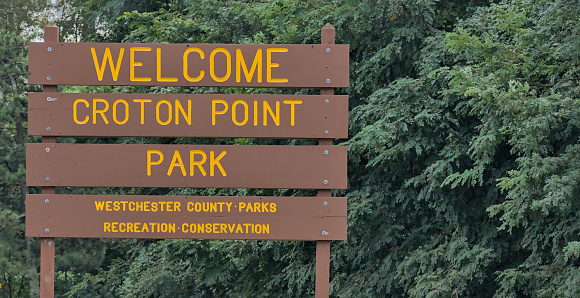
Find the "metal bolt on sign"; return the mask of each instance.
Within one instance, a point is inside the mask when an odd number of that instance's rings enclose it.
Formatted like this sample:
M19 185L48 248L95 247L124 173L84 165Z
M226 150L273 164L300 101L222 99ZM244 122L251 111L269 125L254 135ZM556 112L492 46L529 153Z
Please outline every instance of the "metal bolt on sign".
M330 79L326 79L326 83L330 83Z
M46 131L50 131L51 129L52 128L48 127L47 126Z
M51 178L47 177L45 179L47 182L51 180L49 179Z
M45 233L49 233L50 230L47 228L45 229Z
M328 104L329 104L329 100L327 99L325 99L325 103Z
M324 155L328 155L329 154L328 150L324 150Z
M327 47L326 52L330 52L331 50L332 49L328 48Z
M322 235L327 235L330 233L326 231L322 231Z
M325 201L324 203L323 201L323 206L327 206L328 204L329 203Z
M49 203L49 199L45 199L45 203Z
M45 150L46 152L50 152L50 148L47 147Z
M324 180L323 182L324 184L328 184L328 180Z
M49 80L50 82L51 78L50 76L49 76L47 76L47 80Z
M49 47L48 46L47 51L51 52L49 51L52 51L52 49L53 48Z

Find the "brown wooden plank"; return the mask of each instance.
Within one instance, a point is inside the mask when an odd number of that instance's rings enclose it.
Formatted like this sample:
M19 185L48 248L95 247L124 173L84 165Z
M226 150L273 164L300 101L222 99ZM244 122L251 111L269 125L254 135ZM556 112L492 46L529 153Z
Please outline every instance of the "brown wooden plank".
M41 249L40 274L40 297L54 297L54 285L55 251L55 243L54 238L50 237L41 239L40 247ZM48 26L44 28L44 42L59 42L59 27L53 26ZM56 137L50 136L42 136L42 143L48 144L49 143L56 143ZM41 194L55 194L55 187L41 187ZM57 92L57 85L43 85L43 91L48 92ZM39 237L46 237L46 234Z
M26 204L26 237L48 236L55 237L112 238L201 239L244 239L267 240L346 240L346 229L347 203L346 198L334 198L330 200L314 197L239 197L223 196L219 197L159 196L114 196L68 195L27 195ZM139 233L135 227L132 232L127 229L127 223L140 223ZM203 225L203 233L199 233L199 225ZM143 229L146 222L147 230Z
M348 138L348 96L296 95L187 94L136 94L86 93L44 93L29 93L29 134L49 136L163 136L186 137L258 137L281 138Z
M193 44L69 43L45 43L29 43L29 83L34 84L79 85L132 85L165 86L228 86L251 87L305 87L309 88L332 87L349 87L349 45L273 45L269 44L255 45ZM256 70L251 71L256 60ZM105 61L105 54L112 58ZM239 50L243 59L236 53Z
M27 185L32 186L139 187L180 187L277 188L346 189L346 147L334 146L286 146L208 145L105 144L38 144L27 144ZM205 158L205 162L199 166L190 162L192 153L194 161L201 162ZM155 165L162 157L160 164ZM199 167L204 169L203 174Z
M316 244L316 269L315 292L315 298L329 298L330 266L330 241L326 240L319 240ZM335 28L328 24L326 24L321 30L321 44L335 44ZM332 195L331 190L322 189L318 191L318 197L331 197ZM321 88L321 95L334 95L334 88ZM331 139L319 139L319 145L333 145L333 140ZM328 198L331 200L334 198Z

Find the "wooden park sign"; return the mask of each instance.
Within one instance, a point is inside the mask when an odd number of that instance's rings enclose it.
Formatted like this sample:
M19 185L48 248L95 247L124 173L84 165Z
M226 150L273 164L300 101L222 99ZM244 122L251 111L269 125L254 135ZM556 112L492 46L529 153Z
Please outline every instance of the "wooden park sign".
M348 96L334 96L334 87L349 87L348 45L334 45L334 28L326 25L322 30L322 45L138 44L59 43L57 27L45 27L45 41L29 44L29 83L43 85L43 92L29 94L29 135L42 135L42 143L27 145L27 185L42 187L41 194L28 195L26 199L26 236L41 237L41 297L54 296L54 237L190 239L297 240L317 241L316 270L316 297L329 297L329 277L330 240L346 240L346 198L332 198L330 189L346 189L347 148L332 146L332 138L347 138ZM318 197L249 197L125 196L57 195L54 188L59 186L74 187L177 187L318 189ZM116 137L120 136L157 137L310 138L319 139L319 146L100 144L65 144L56 142L56 137ZM148 94L126 93L58 93L57 85L194 86L282 88L320 88L320 95L244 94Z
M130 238L227 239L292 240L319 240L324 233L327 240L343 240L346 236L346 198L300 197L206 197L168 196L106 196L84 195L45 195L38 194L27 197L27 236L46 237L47 232L52 237Z
M173 86L228 86L251 87L348 87L349 67L348 62L348 45L240 45L186 44L74 43L42 42L29 44L29 82L33 84L68 85L120 85Z
M29 93L29 134L49 136L158 136L203 137L257 137L280 138L347 138L348 96L241 94L140 94L84 93Z
M321 189L346 188L346 147L330 146L275 146L253 145L164 145L142 144L27 144L27 184L37 186L139 187L201 187L224 188L264 188Z

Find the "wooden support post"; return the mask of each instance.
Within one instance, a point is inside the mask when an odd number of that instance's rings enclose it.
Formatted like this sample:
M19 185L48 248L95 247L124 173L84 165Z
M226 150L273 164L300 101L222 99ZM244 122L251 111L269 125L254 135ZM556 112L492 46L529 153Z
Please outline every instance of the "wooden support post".
M325 298L329 297L330 267L330 241L320 240L322 241L317 241L316 248L316 269L315 292L315 298ZM329 24L326 24L321 30L321 44L335 44L335 28ZM331 197L332 195L331 190L318 190L318 197ZM321 88L321 95L334 95L334 88ZM319 145L333 145L333 139L319 139Z
M41 238L41 254L40 277L40 297L54 297L54 279L55 243L54 238ZM44 42L59 42L59 28L55 26L49 26L44 28ZM57 92L57 85L43 85L43 92ZM43 194L55 194L55 187L42 187L41 192ZM42 143L56 143L56 137L50 137L42 136Z

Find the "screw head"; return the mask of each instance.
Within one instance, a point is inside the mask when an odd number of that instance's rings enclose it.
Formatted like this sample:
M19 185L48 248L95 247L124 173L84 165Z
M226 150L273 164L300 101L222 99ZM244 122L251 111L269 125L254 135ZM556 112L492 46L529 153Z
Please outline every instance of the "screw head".
M326 83L330 83L330 79L326 79ZM49 78L49 80L50 80L50 79Z
M50 148L47 147L45 150L46 152L50 152Z
M324 203L323 201L323 206L327 206L328 204L329 203L325 201Z
M325 185L328 184L328 180L324 180L323 182ZM48 180L47 179L47 181L48 181Z
M51 178L47 177L45 179L47 182L51 180L49 179Z
M47 76L47 80L49 80L50 82L51 78L50 76L49 76Z
M326 130L323 132L327 135L330 133L328 132L330 131Z
M332 50L330 48L326 48L326 52L330 52Z
M45 203L49 203L49 199L45 199Z
M47 101L50 101L48 102L52 101L52 98L51 97L47 97Z
M50 230L47 228L45 229L45 233L49 233Z
M329 99L325 99L325 104L329 104Z
M329 154L328 150L324 150L324 155L328 155ZM47 147L47 149L48 149L48 148Z
M48 127L47 126L46 131L50 131L51 129L52 128Z
M48 46L47 51L51 52L49 51L52 51L52 49L53 48L49 47Z
M322 235L327 235L330 234L326 231L322 231Z

